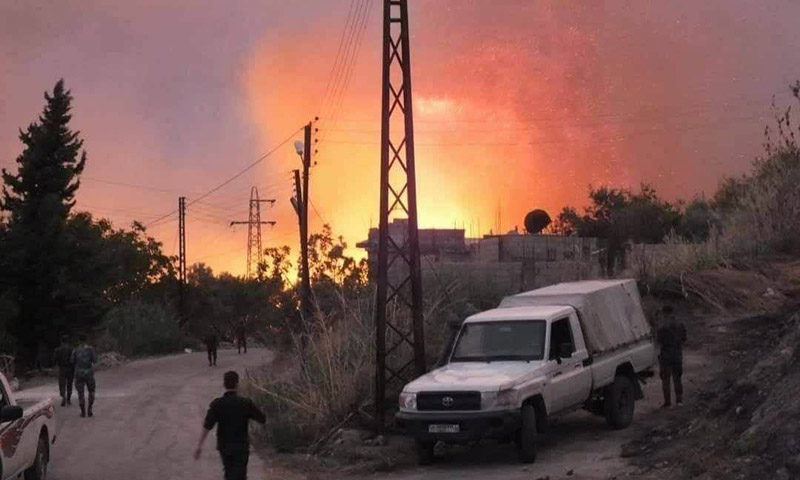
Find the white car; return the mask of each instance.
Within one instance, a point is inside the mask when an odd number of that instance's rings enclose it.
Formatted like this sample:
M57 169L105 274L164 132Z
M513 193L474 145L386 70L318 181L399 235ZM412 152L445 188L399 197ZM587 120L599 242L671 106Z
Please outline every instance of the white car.
M634 401L643 398L639 377L649 375L657 359L651 329L643 314L636 284L632 279L565 283L507 297L498 308L474 315L465 320L452 347L448 363L407 384L400 395L396 423L416 438L420 463L429 463L433 457L433 447L437 441L462 443L483 438L510 439L516 441L522 462L534 462L537 436L546 429L548 417L581 408L606 417L613 428L625 428L633 421Z
M0 372L0 479L5 480L23 478L27 480L46 480L50 454L50 447L55 441L55 410L52 400L28 401L16 399L5 376Z

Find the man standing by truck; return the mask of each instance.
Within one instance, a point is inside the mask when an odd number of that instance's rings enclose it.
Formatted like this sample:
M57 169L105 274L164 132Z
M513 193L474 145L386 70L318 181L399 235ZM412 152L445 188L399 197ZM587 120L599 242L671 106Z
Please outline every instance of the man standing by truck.
M228 371L223 376L225 391L224 395L212 401L206 414L200 439L194 455L195 459L200 459L203 445L210 431L217 426L217 448L220 454L224 469L225 480L247 480L247 466L249 458L249 446L248 427L250 419L262 424L266 423L266 417L255 405L250 399L238 395L239 375L234 371Z
M56 348L54 355L55 361L58 367L58 378L60 395L62 399L61 406L71 405L71 399L74 375L74 365L72 359L73 348L69 343L69 337L63 334L60 346Z
M93 349L87 344L87 335L83 334L79 336L80 345L72 352L72 362L75 368L75 385L78 395L81 417L86 417L87 413L84 390L88 388L88 416L92 418L96 384L94 376L94 366L96 359Z
M683 357L682 350L687 338L686 326L676 318L671 305L667 305L662 308L661 324L657 334L657 342L660 348L659 361L659 366L664 398L663 408L671 406L671 383L674 383L676 403L681 406L683 399L682 375L683 367Z

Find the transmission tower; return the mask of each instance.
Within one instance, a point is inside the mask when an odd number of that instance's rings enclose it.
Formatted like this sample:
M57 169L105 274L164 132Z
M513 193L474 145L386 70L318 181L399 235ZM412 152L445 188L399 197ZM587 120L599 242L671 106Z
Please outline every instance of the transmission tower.
M274 221L262 221L260 213L261 203L267 202L274 206L275 199L259 199L257 187L253 186L251 189L251 194L249 202L249 221L230 221L231 226L243 224L248 225L247 265L247 278L250 279L258 272L258 266L262 261L263 257L262 242L261 225L268 225L273 226L277 223Z
M387 394L397 393L402 385L426 370L424 346L422 291L417 213L410 54L407 0L383 0L382 116L380 175L380 203L377 286L375 319L376 327L376 415L378 427L382 429L387 405ZM389 233L389 217L394 210L407 217L407 228L401 235ZM391 306L392 315L387 317L387 309Z

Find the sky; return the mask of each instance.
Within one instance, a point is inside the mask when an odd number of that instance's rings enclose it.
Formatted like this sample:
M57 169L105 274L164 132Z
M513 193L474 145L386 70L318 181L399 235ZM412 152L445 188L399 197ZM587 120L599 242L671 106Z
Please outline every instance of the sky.
M273 153L219 190L189 205L187 213L187 259L241 275L245 269L247 227L229 227L230 220L247 220L250 188L256 186L261 198L276 199L275 207L262 206L262 220L277 220L275 228L263 227L264 246L298 245L297 220L290 204L293 170L301 165L292 145L300 127L318 115L318 152L311 173L311 232L327 223L352 246L377 224L381 90L381 0L201 0L83 1L4 0L0 6L0 167L12 169L21 149L17 131L36 119L43 105L42 94L63 77L74 97L73 126L82 132L88 159L76 205L123 227L141 219L170 255L177 252L177 196L185 195L190 203L274 149ZM645 181L670 200L712 195L721 177L743 173L762 148L764 128L772 119L771 101L783 108L791 104L788 85L800 78L799 2L791 0L758 1L728 0L652 2L629 1L548 2L529 0L410 0L410 28L420 226L465 229L470 237L522 225L526 211L544 207L553 217L566 205L584 206L589 184L636 188Z

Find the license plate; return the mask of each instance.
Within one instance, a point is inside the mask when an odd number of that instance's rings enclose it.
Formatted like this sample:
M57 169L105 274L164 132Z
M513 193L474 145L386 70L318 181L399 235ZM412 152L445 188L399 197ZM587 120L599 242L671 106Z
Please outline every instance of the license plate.
M429 433L460 433L460 426L457 424L431 424L428 428Z

